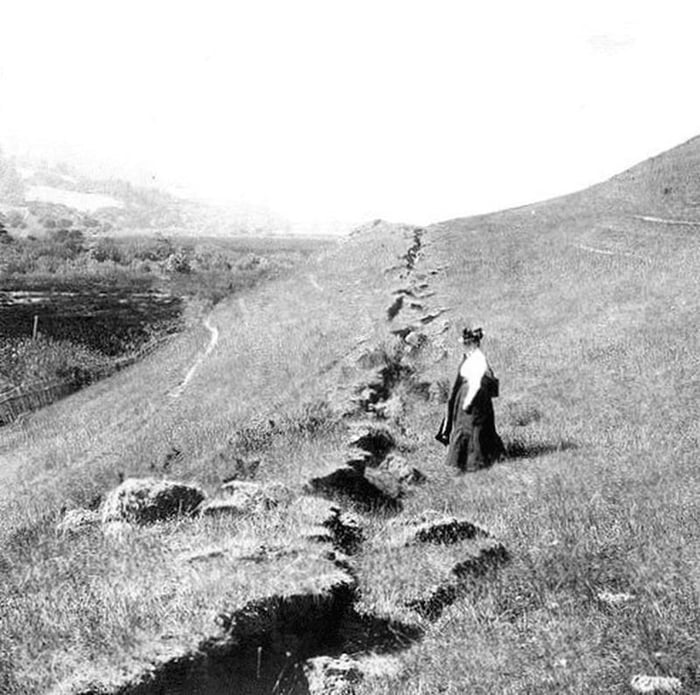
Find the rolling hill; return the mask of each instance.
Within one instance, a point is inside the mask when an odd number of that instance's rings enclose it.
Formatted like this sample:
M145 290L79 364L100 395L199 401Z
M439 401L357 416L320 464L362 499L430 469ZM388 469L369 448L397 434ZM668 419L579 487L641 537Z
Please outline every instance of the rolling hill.
M210 203L172 194L153 186L140 186L119 178L96 178L64 164L56 164L5 157L0 148L0 223L18 235L44 235L49 230L67 227L92 235L101 234L152 234L157 232L181 236L200 236L263 235L285 233L290 229L289 222L264 207L252 205L227 205Z
M116 540L93 525L79 535L55 532L66 510L93 507L124 478L152 476L194 482L214 497L242 460L260 459L256 483L284 483L296 504L312 478L321 479L347 461L347 441L357 426L389 432L387 448L427 477L423 484L376 483L392 505L361 505L362 499L338 493L342 510L356 510L365 541L342 565L358 585L352 625L324 625L334 636L308 647L297 623L294 642L257 642L258 670L278 669L245 692L311 692L309 676L291 678L310 657L379 654L394 661L355 689L366 693L625 693L634 674L676 677L689 694L700 687L699 595L700 567L698 440L700 301L700 139L695 139L583 192L515 209L420 228L375 221L313 258L290 278L278 279L218 305L209 318L219 337L183 388L177 388L208 343L208 332L194 330L127 370L0 431L0 534L2 541L0 680L8 693L224 692L224 677L191 674L165 687L159 675L205 652L239 628L216 623L216 615L233 615L264 595L295 596L314 584L322 567L304 544L299 565L289 560L205 562L183 567L181 554L261 538L265 547L295 548L298 519L283 506L215 522L197 517L136 528ZM509 456L486 471L459 476L444 467L444 449L433 439L459 359L458 330L465 320L484 325L484 349L502 384L495 417ZM394 529L428 509L470 521L497 543L498 552L472 549L473 539L442 545L395 547ZM380 623L402 639L378 638Z

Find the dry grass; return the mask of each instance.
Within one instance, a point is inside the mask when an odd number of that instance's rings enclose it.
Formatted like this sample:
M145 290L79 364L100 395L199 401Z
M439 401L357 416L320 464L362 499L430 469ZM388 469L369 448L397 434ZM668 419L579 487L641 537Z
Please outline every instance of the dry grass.
M165 631L195 637L206 628L216 607L269 591L272 578L262 581L250 571L222 572L198 582L172 572L172 545L196 548L215 539L205 522L156 526L131 537L126 546L114 546L97 534L79 538L56 538L54 528L62 507L83 506L116 484L119 476L149 475L162 470L166 455L174 445L185 454L167 474L185 480L198 479L212 492L229 472L216 453L233 440L240 443L232 453L248 454L244 439L251 439L265 459L261 477L281 479L296 487L313 471L308 459L316 458L318 468L325 466L327 453L340 448L340 435L334 435L333 397L335 386L330 363L341 360L363 331L374 331L371 315L356 320L357 297L344 302L344 289L371 296L367 274L338 284L337 271L348 258L339 252L326 266L311 264L296 278L277 281L216 308L211 321L220 328L220 343L179 399L169 396L206 340L203 332L191 331L136 366L38 413L26 422L2 431L4 488L0 495L4 574L2 611L3 635L0 639L0 661L9 692L40 692L59 681L80 663L125 662ZM277 578L280 590L292 590L315 576L312 563ZM282 530L266 521L256 525L254 535L284 544L293 532L294 524ZM226 531L233 542L253 533L245 525ZM307 280L310 272L327 292L318 290ZM386 241L399 251L401 239ZM383 303L383 293L375 294L375 305ZM311 291L319 302L307 302ZM353 253L365 255L360 246Z
M514 560L492 580L472 587L431 627L428 638L412 650L406 680L384 692L421 693L522 693L549 690L576 693L622 693L634 672L680 676L689 693L698 687L700 650L699 477L697 470L698 428L698 264L700 248L696 238L658 226L651 235L623 214L616 217L575 198L550 209L524 209L487 218L444 224L427 235L434 240L429 264L438 265L463 247L464 266L453 262L435 285L442 303L464 307L465 316L485 320L488 354L505 386L496 416L509 449L519 455L485 472L455 480L441 465L441 454L424 439L414 462L429 473L431 481L410 500L408 511L434 506L460 513L494 531L511 551ZM576 245L591 234L604 213L609 227L616 227L615 243L639 257L587 253ZM386 595L402 568L381 569L382 549L363 579L377 587L376 605L386 609ZM611 609L597 598L603 590L631 593L636 598L623 608ZM419 407L411 424L418 432L425 421L438 422ZM404 564L404 576L427 556L420 548ZM449 363L457 364L456 344ZM598 231L597 245L608 240Z
M511 562L485 581L473 581L435 622L423 621L427 635L404 656L408 671L402 681L366 692L444 693L621 693L633 672L666 673L680 677L690 692L698 686L699 477L696 462L698 439L699 246L696 235L636 220L626 206L595 190L566 200L428 228L413 272L436 292L429 305L451 307L453 324L459 316L485 322L487 353L502 383L496 421L513 457L486 471L457 478L443 466L444 450L432 439L444 406L406 389L401 421L412 449L405 456L430 477L405 503L407 514L431 508L454 512L488 529L510 550ZM412 229L389 232L380 226L303 267L292 279L276 281L217 308L212 319L222 331L220 344L179 400L168 396L201 344L203 336L187 335L161 355L38 414L22 428L0 434L4 483L1 495L5 595L20 597L3 605L0 655L18 693L51 685L78 661L125 660L144 641L172 628L189 635L206 629L215 606L248 595L257 578L251 573L224 572L195 580L170 573L175 549L255 534L290 542L290 527L248 520L241 529L224 530L199 522L158 526L141 532L127 553L95 536L72 540L53 537L53 522L61 505L77 506L116 483L118 471L132 476L158 471L172 445L185 453L167 474L214 488L227 473L221 448L262 456L261 479L281 479L294 488L340 455L344 424L339 414L350 384L361 371L355 357L386 338L385 316L398 271L383 273L413 242ZM357 561L365 608L405 619L403 597L420 566L425 578L436 577L468 548L388 550L383 544L387 518L370 520L371 539ZM457 331L436 338L414 364L420 375L433 381L451 376L458 362ZM602 590L630 592L634 600L613 610L596 598ZM284 578L288 587L304 577ZM445 348L448 358L433 362Z
M3 581L5 639L10 643L9 653L15 666L22 665L21 680L17 677L18 692L38 692L50 684L97 672L108 681L126 665L146 667L164 643L173 655L194 649L202 639L218 634L218 615L237 609L248 601L273 594L283 595L305 586L314 591L312 577L329 571L330 564L308 544L301 543L294 533L295 517L272 511L264 518L187 520L134 529L120 538L105 537L99 528L65 536L55 534L50 524L12 539L10 552L6 554ZM287 550L279 558L263 563L255 560L255 552L263 545ZM220 557L189 561L184 558L194 551L203 551L220 548L226 552Z

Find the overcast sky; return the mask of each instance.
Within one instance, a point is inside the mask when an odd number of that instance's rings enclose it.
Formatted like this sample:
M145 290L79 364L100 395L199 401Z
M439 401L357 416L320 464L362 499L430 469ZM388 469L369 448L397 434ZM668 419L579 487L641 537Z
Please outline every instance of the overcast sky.
M0 143L4 149L86 164L214 199L264 204L293 220L358 222L378 217L421 224L530 202L581 188L700 133L700 91L698 85L700 6L695 2L585 1L307 0L184 1L138 0L4 0L0 8Z

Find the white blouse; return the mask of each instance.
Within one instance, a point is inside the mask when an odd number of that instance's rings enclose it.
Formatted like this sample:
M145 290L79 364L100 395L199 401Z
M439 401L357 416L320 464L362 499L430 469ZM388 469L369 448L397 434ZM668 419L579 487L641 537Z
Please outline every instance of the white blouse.
M468 385L467 393L461 407L465 410L470 406L480 387L483 376L488 372L488 364L484 354L478 347L464 360L460 368L460 376L467 381Z

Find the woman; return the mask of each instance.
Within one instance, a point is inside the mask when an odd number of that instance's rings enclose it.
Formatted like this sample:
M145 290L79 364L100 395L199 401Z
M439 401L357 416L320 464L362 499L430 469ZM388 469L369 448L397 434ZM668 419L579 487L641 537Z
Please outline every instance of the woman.
M435 439L448 446L447 463L463 472L474 471L487 466L502 456L505 452L502 440L496 432L492 398L498 396L498 382L489 366L480 346L484 334L481 328L463 328L461 341L463 345L464 355L447 406L447 411Z

